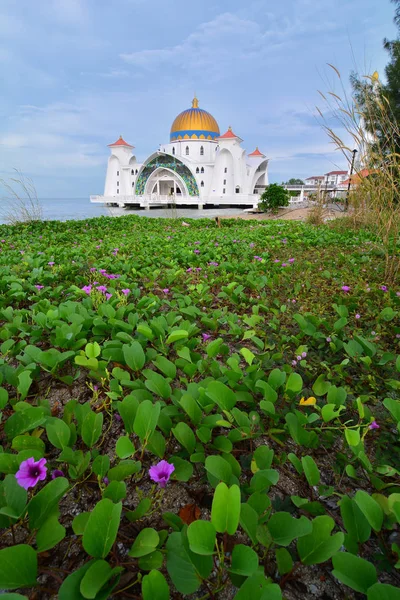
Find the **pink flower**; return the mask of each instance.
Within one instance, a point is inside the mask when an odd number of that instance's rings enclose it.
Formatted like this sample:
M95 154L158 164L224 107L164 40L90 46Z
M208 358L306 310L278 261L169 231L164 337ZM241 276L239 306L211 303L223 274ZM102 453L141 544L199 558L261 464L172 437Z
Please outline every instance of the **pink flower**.
M52 266L56 263L52 261L48 262L49 267L50 266Z
M329 344L332 340L331 339L331 338L332 337L327 337L326 340Z
M256 255L257 256L252 257L257 261L262 261L262 257Z
M199 254L200 252L200 250L196 249L195 248L194 253Z
M126 296L130 294L130 289L122 289L122 293Z
M297 361L296 360L292 360L292 366L296 366L297 365Z
M355 317L356 319L360 319L360 314L356 314Z
M281 261L279 259L275 259L274 262L274 263L278 263Z
M90 285L86 285L81 288L86 294L90 294L92 289L92 286Z
M192 272L192 268L190 267L185 271L188 272Z
M307 356L307 352L303 351L305 352L302 352L302 358L306 358Z
M57 478L60 477L64 477L64 474L62 470L56 469L52 471L51 478L52 480Z
M288 262L291 263L292 263L296 260L294 258L290 258Z
M44 286L42 285L36 284L35 287L36 288L39 290L43 289Z
M342 291L346 293L350 291L350 286L345 285L341 287Z
M202 333L202 337L204 342L211 338L211 335L210 334Z
M288 265L286 263L281 263L283 264L280 266L285 267Z
M175 469L174 465L169 463L165 460L161 460L157 465L153 465L149 470L149 475L153 482L158 483L161 488L165 488L167 483L169 480L171 475Z
M380 287L380 288L382 291L387 292L388 290L387 286L383 285L381 286Z
M380 427L378 423L374 420L369 426L369 429L373 430L375 429L379 429Z
M105 295L107 300L109 300L112 296L112 294L110 293L106 293Z
M95 272L98 270L94 267L92 267L91 269L90 267L90 272Z
M167 288L165 288L161 291L165 294L168 294L170 290Z
M21 463L18 471L15 476L19 485L26 489L36 486L39 480L45 480L47 472L47 468L45 465L47 461L43 458L36 462L34 458L31 457Z
M107 291L107 287L103 285L101 285L97 287L97 289L99 292L106 293Z

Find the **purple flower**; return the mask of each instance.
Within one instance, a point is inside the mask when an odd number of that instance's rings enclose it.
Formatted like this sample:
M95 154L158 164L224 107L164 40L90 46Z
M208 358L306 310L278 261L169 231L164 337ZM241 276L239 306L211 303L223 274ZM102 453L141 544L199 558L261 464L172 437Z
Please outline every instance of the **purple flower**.
M194 253L199 254L200 252L200 250L196 249L195 248Z
M200 241L193 242L195 243L193 244L197 245L201 243Z
M192 272L192 268L190 267L185 271L188 272Z
M203 269L200 267L196 267L195 269L196 271L200 271Z
M301 358L306 358L307 356L307 352L303 351L301 356L303 357Z
M400 297L400 291L398 291L397 293L396 291L396 296Z
M294 258L290 258L288 262L291 263L292 263L296 260Z
M165 294L168 294L170 290L168 289L170 288L165 288L161 291Z
M396 334L396 339L400 339L400 334Z
M369 426L369 429L373 430L375 429L379 429L380 427L378 423L374 420Z
M92 289L92 286L90 285L86 285L81 288L86 294L90 294Z
M36 462L34 458L31 457L21 463L18 471L15 476L19 485L26 489L36 486L39 480L45 480L47 472L47 468L45 465L47 461L43 458Z
M345 285L341 287L342 291L346 293L350 291L350 287L346 285Z
M376 335L376 331L371 331L371 335Z
M167 483L169 480L171 475L175 469L174 465L167 462L168 461L163 460L156 465L150 467L149 471L149 475L152 481L158 483L161 488L165 488Z
M329 344L332 340L331 339L331 338L332 337L327 337L326 340Z
M95 272L98 270L94 267L92 267L91 269L90 267L90 272Z
M202 337L204 342L211 338L211 335L210 334L202 333Z
M292 366L296 366L297 365L297 361L296 360L292 360Z
M387 286L383 285L381 286L380 287L380 288L382 291L387 292L388 290Z
M254 248L255 244L254 243L250 243L249 246L250 248Z
M274 263L278 263L281 261L279 259L275 259L274 262Z
M64 474L62 470L56 469L52 471L51 478L52 480L57 478L60 477L64 477Z
M211 266L217 266L215 267L219 266L219 263L212 261L208 263L210 267Z
M360 314L356 314L355 317L356 319L360 319Z
M52 266L56 263L52 261L48 262L49 267L50 266Z
M122 293L126 296L130 294L130 289L122 289Z
M303 358L301 357L303 356L299 355L297 356L296 357L297 361L299 361Z
M97 289L99 292L106 293L107 291L107 287L103 285L101 285L97 287Z
M281 263L283 264L280 266L285 267L288 265L286 263Z
M109 484L109 480L108 477L104 477L103 480L104 484L107 485Z
M114 415L116 420L120 422L122 419L120 415L121 414L115 413L115 415Z
M254 255L254 259L258 261L262 261L262 257L256 255L255 257Z
M109 300L112 296L112 294L110 293L106 293L105 295L107 300Z
M35 287L36 288L39 290L43 289L44 286L42 285L36 284Z

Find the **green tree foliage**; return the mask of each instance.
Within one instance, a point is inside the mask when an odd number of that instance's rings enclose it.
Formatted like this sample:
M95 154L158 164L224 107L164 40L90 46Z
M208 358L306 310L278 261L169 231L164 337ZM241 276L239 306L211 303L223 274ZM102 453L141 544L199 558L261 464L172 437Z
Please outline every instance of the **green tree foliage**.
M289 205L290 193L281 186L277 184L270 184L263 193L261 197L260 208L264 211L271 210L275 213L279 207L284 207Z
M382 106L385 106L397 124L400 124L400 0L391 0L396 6L394 20L398 28L398 37L394 40L384 39L383 45L389 55L389 62L385 69L386 84L379 83L372 78L365 78L353 72L350 79L354 92L366 130L373 135L374 139L378 142L382 150L387 153L392 149L388 147L387 140L387 136L385 136L384 125L380 116L382 112ZM400 137L398 135L394 141L397 152L400 152Z
M288 185L304 185L304 181L302 179L298 178L291 178L285 183Z

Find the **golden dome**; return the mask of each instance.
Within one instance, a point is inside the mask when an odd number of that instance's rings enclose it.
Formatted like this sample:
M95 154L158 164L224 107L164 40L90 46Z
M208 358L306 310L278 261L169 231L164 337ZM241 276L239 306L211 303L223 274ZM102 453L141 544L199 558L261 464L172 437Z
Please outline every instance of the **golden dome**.
M204 139L213 140L219 137L220 133L218 124L212 115L206 111L198 107L198 99L195 97L192 102L192 108L184 111L177 116L172 125L170 135L170 141L189 139Z

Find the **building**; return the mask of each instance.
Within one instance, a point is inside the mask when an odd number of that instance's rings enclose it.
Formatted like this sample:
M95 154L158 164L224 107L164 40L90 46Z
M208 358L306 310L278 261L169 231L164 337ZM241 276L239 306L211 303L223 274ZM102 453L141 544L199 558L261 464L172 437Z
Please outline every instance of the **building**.
M243 140L233 132L231 126L222 136L217 122L211 114L199 107L196 96L190 108L180 113L173 122L168 143L162 145L142 163L138 163L132 146L121 137L109 146L111 153L108 163L104 193L102 196L91 196L91 201L125 206L132 205L146 207L173 204L201 207L208 205L238 205L257 207L260 195L268 184L268 159L258 148L248 155L242 146Z
M331 186L332 185L336 186L341 184L347 179L349 175L348 171L332 171L330 172L325 174L323 183Z
M305 179L305 184L308 185L322 185L324 182L325 176L313 176Z

